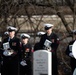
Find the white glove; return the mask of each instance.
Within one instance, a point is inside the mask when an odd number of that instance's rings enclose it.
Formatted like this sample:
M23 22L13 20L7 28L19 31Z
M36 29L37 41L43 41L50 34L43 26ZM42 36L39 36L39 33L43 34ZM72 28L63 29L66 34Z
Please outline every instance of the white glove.
M8 54L8 50L5 50L3 53L4 56L10 56Z
M50 47L52 43L52 42L46 39L44 43L44 46L48 48L50 48Z
M71 53L69 53L69 56L74 58L73 54Z
M12 51L10 52L9 50L5 50L3 53L4 56L12 56L10 55L14 53Z
M23 66L26 66L27 65L25 60L24 60L19 63Z

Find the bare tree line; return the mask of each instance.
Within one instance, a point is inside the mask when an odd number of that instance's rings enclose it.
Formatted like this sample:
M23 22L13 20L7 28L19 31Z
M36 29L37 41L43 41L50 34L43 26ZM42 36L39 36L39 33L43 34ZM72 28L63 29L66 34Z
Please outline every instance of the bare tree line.
M44 12L46 12L46 9L50 8L49 11L53 10L55 15L58 15L61 20L62 20L63 24L65 27L68 33L69 33L69 35L72 30L72 28L69 27L69 25L66 20L64 16L66 15L62 12L64 11L61 11L60 7L55 4L55 3L59 1L60 0L47 0L42 3L40 3L38 2L37 4L36 0L30 0L32 1L28 0L26 1L24 0L0 0L0 25L1 29L3 29L7 26L10 25L14 25L12 26L18 27L19 31L22 25L23 24L27 22L28 21L30 25L30 27L34 30L35 30L36 33L38 30L38 28L40 24L42 21L43 15L45 15L45 14L48 15L48 11L47 13L44 14ZM75 0L71 1L73 0L62 0L62 2L66 2L68 6L72 12L72 14L70 15L72 15L74 20L73 21L73 27L74 29L75 23L75 12L76 2L75 4L76 1ZM17 22L18 17L16 16L21 16L22 15L26 15L28 19L26 21L25 17L23 23L19 24L18 20ZM38 20L37 20L34 18L37 22L35 24L31 19L33 15L38 15L38 14L40 11L41 18ZM10 20L8 20L8 17L11 16ZM8 23L11 21L12 24ZM1 30L2 33L4 30ZM38 11L39 9L39 12Z

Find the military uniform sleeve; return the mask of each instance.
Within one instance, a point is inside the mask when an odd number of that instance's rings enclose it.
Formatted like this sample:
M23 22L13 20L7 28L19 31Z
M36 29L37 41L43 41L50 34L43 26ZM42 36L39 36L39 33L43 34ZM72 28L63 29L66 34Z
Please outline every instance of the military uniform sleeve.
M69 57L69 53L72 51L69 51L69 46L68 44L66 51L66 55L68 55Z
M21 47L20 40L19 38L17 44L18 56L19 56L19 60L21 60Z
M40 49L44 49L43 46L44 48L44 43L46 38L46 34L42 35L42 36L40 40Z
M52 50L56 51L59 45L59 38L55 33L54 36L52 40L52 46L51 44ZM54 40L54 41L53 42L53 40Z

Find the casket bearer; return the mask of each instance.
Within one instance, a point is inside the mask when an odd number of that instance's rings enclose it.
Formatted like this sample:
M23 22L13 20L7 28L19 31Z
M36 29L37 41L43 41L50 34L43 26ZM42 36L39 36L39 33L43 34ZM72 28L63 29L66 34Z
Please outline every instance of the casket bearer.
M26 75L24 74L28 75L32 75L31 61L31 54L32 50L31 52L32 48L32 47L30 43L29 42L30 36L28 34L24 33L22 33L21 36L21 49L22 57L22 61L20 63L20 75Z
M17 31L17 28L10 26L8 26L7 29L9 33L8 37L3 40L2 45L3 50L4 48L3 55L3 64L2 71L1 75L18 75L19 71L18 73L18 65L21 51L20 53L20 39L15 36L15 32Z
M56 52L59 44L59 40L58 36L54 33L53 33L52 29L53 31L54 25L52 24L44 24L44 29L45 27L46 34L42 35L41 39L40 40L40 45L41 49L45 49L50 48L50 49L52 53L52 75L58 75L58 72L57 63L58 65L57 60L57 53Z

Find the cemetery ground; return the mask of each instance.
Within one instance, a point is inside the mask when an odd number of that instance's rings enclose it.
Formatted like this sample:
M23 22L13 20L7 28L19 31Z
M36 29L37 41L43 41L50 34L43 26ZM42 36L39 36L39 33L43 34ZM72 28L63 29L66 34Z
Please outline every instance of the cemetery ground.
M58 62L58 71L59 75L72 75L71 72L70 62L70 58L67 56L65 52L67 47L68 43L60 42L60 44L57 50Z

